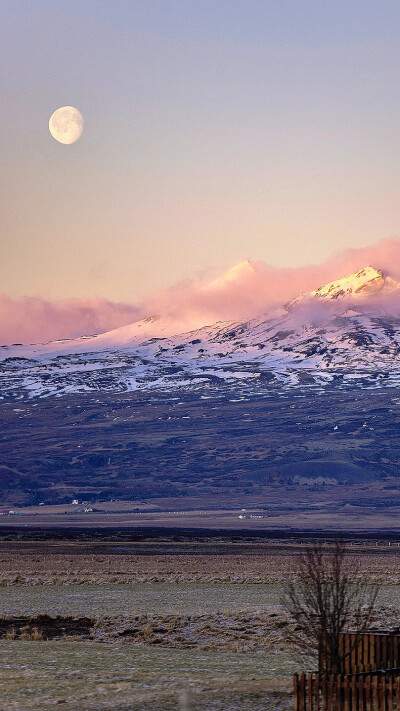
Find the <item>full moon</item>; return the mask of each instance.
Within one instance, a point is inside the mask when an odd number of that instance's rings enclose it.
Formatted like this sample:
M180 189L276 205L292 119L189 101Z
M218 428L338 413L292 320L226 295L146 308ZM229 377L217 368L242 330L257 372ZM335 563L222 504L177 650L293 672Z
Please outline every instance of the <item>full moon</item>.
M77 141L80 137L82 133L84 120L82 115L76 107L66 106L58 109L51 115L49 122L49 130L54 139L63 144L71 144Z

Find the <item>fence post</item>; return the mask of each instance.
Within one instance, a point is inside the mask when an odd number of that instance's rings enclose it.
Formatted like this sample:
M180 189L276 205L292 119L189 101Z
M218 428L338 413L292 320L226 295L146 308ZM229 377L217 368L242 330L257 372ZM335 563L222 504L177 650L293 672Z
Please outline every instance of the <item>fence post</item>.
M393 681L393 677L391 674L388 679L388 683L387 692L388 692L387 699L387 711L394 711L393 697L394 691Z
M328 711L328 683L326 675L325 674L323 678L322 697L322 707L323 711Z
M380 686L381 688L380 693L380 697L381 711L387 711L386 698L387 700L386 689L386 678L387 677L383 676L381 678L381 682Z
M345 662L345 633L341 632L339 636L339 656L341 660L340 666L340 670L343 674Z
M351 673L351 660L350 656L351 652L350 641L350 635L346 633L345 638L345 653L344 668L343 670L345 674L347 674Z
M335 711L334 685L335 679L334 675L332 673L331 675L328 684L328 710L331 711Z
M298 674L294 674L293 679L293 686L294 706L294 711L299 711L299 691Z
M357 658L357 635L353 634L351 634L350 636L349 634L350 642L350 648L351 652L350 657L350 673L355 673L358 671Z
M375 640L376 642L374 635L370 634L369 635L369 648L370 646L369 652L370 666L371 670L377 669L376 668L376 662L375 647L376 649Z
M312 711L313 707L313 675L308 673L307 678L307 709L311 709L309 710Z
M345 676L344 679L343 685L344 705L344 711L350 711L350 701L349 690L350 692L349 685L349 680L348 676Z
M372 676L372 705L373 709L379 709L378 704L378 677L376 676Z
M378 711L385 711L385 692L384 683L385 681L383 677L383 679L378 677L378 696L379 700L378 705Z
M363 635L363 669L366 670L368 669L370 661L369 656L369 636L370 635L367 634Z
M298 711L305 711L305 694L306 690L305 683L305 676L303 672L300 677L300 686L299 703L299 707Z
M366 679L362 677L360 677L357 681L358 708L362 711L365 711L364 694L365 696L365 683Z
M343 676L341 673L336 679L336 709L342 709L343 707L343 696L342 692L343 688Z
M351 682L351 707L352 711L358 711L357 700L357 694L356 677L352 675Z
M381 668L387 668L388 658L388 643L387 645L388 640L386 635L383 635L381 639Z
M315 711L320 711L320 678L319 674L316 674L315 679L314 693L315 703Z
M400 677L397 677L396 680L396 709L399 710L400 710Z
M366 677L365 690L365 699L366 711L372 711L371 700L371 676Z
M394 668L394 636L391 634L387 639L387 665L385 665L389 668Z

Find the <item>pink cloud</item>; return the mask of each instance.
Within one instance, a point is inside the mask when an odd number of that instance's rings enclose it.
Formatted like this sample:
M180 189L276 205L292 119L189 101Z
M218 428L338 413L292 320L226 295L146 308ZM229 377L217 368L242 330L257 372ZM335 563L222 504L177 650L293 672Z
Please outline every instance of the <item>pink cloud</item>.
M168 319L187 324L187 328L203 325L217 320L250 318L288 301L303 292L317 288L326 283L361 269L369 264L400 280L400 239L386 239L374 246L347 250L337 254L321 264L289 269L273 267L263 262L248 262L238 265L207 285L199 282L175 285L168 289L153 293L143 304L135 305L115 303L99 299L75 299L51 302L35 297L28 297L18 300L0 294L0 343L5 344L15 342L31 343L102 332L128 324L147 316L157 313Z
M106 331L119 326L131 323L141 317L141 312L136 306L114 303L99 299L73 299L51 302L35 297L25 297L21 299L12 299L5 295L0 295L0 344L44 342L61 338L67 338Z
M346 250L333 256L322 264L293 268L275 268L263 262L245 262L233 268L206 287L198 283L187 285L176 285L168 289L152 295L146 305L147 311L153 313L161 313L172 318L181 318L190 314L194 320L207 321L230 319L244 319L256 316L269 309L283 304L305 291L315 289L324 284L371 265L381 269L394 278L400 280L400 239L384 240L373 247Z

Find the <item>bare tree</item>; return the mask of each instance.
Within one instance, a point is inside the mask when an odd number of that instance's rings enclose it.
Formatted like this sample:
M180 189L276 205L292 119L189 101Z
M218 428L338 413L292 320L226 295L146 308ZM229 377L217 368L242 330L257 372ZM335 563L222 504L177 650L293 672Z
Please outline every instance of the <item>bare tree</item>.
M318 543L306 548L298 554L296 561L295 579L289 583L283 598L284 606L295 620L303 633L302 642L307 649L319 653L320 673L343 673L343 661L360 641L359 636L368 629L371 622L376 603L379 586L365 582L358 576L358 567L353 558L347 557L344 543L336 542L329 548ZM352 648L344 651L340 639L341 633L350 629L354 634Z

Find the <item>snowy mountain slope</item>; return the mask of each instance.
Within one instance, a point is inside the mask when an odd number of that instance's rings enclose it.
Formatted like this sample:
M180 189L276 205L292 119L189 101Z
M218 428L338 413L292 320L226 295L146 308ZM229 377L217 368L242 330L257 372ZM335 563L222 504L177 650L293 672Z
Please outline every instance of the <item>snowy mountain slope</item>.
M207 390L219 388L242 390L244 394L257 390L283 391L287 388L364 387L398 386L400 382L400 317L393 308L387 309L387 297L400 297L400 284L372 266L299 296L273 315L262 315L248 321L218 322L212 325L174 335L178 326L156 316L101 335L32 346L13 346L0 348L0 384L2 397L47 396L72 392L149 390Z
M400 287L400 283L388 276L383 274L382 270L369 266L360 271L324 285L312 291L304 293L297 297L287 304L286 308L296 306L307 301L311 301L317 299L332 300L341 299L348 297L359 301L369 296L379 296L386 295L393 292L399 292Z

